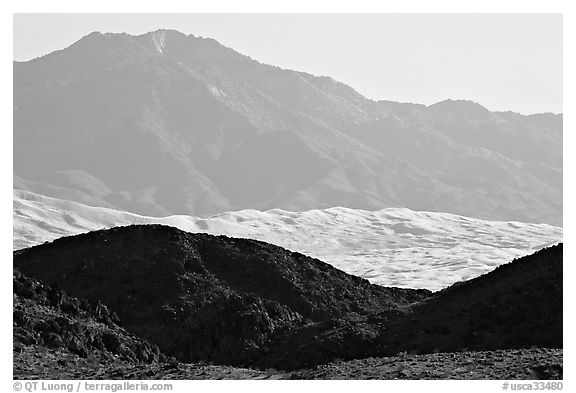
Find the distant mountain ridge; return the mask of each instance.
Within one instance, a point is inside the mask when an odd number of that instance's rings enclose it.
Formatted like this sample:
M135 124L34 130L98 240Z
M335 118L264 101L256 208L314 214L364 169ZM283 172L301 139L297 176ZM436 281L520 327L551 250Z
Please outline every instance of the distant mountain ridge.
M207 218L188 216L148 217L105 208L93 207L15 189L13 214L14 226L14 248L19 249L39 244L65 236L118 226L137 224L161 224L173 226L188 232L199 232L256 239L281 246L322 260L350 274L357 275L379 285L438 290L457 282L475 277L515 258L529 254L546 246L562 241L562 229L545 224L487 221L444 213L418 212L405 209L388 209L372 212L339 207L320 210L294 212L275 209L267 211L247 210L223 213Z
M148 215L191 214L204 217L221 212L251 208L265 210L276 208L296 211L340 206L370 210L403 206L415 210L440 211L482 218L562 225L562 115L546 114L527 116L506 112L491 112L475 103L449 100L429 107L366 99L351 88L328 77L321 77L262 64L214 41L165 29L141 35L92 33L67 48L27 62L14 62L14 161L15 187L59 198Z

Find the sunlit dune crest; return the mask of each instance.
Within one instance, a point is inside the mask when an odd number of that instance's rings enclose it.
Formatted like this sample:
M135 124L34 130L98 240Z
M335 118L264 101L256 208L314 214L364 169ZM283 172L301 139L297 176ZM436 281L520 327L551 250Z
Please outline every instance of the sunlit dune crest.
M155 218L105 208L88 206L74 202L52 198L26 191L14 190L14 249L25 248L64 236L123 225L151 223L169 225L190 232L201 232L262 240L320 259L348 273L362 277L381 285L437 290L462 280L467 280L492 270L497 266L545 247L562 241L562 228L544 224L513 222L489 221L446 213L413 211L405 208L392 208L375 211L369 211L338 207L298 212L275 209L266 211L248 210L223 213L204 219L191 216L179 215Z

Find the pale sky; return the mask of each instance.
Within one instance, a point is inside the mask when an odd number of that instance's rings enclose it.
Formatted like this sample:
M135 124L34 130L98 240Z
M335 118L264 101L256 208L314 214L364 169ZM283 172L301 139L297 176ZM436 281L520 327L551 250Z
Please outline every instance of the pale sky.
M14 60L24 61L66 47L92 31L140 34L161 28L175 29L187 34L213 38L223 44L264 63L330 77L349 85L370 99L431 104L448 98L473 100L492 110L511 110L525 114L543 112L562 112L562 14L14 14Z

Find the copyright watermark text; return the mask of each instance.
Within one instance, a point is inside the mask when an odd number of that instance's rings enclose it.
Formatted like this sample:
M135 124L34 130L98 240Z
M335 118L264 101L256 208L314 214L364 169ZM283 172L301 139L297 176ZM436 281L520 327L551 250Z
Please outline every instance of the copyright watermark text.
M552 381L548 382L536 381L534 382L504 382L502 385L502 390L507 391L540 391L544 390L553 391L558 391L563 389L563 381Z
M140 382L119 382L113 383L89 381L67 382L27 381L17 381L13 383L13 390L19 392L19 391L34 392L39 391L66 392L70 393L75 392L111 392L134 391L172 391L174 386L170 383L163 383L139 381Z

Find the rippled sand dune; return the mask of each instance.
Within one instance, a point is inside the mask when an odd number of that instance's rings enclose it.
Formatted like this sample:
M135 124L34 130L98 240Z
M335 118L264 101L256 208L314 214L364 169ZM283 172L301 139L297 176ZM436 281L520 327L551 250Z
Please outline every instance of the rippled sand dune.
M275 209L266 211L246 210L224 213L205 219L183 215L155 218L104 208L87 206L79 203L56 199L25 191L14 190L14 249L20 249L56 239L63 236L122 225L152 223L170 225L189 232L200 232L258 239L318 258L348 273L360 276L380 285L437 290L459 281L472 278L492 270L497 266L562 240L562 228L541 224L489 221L438 212L420 212L399 208L368 211L337 207L328 209L294 212Z

